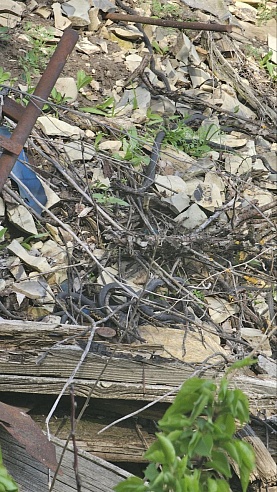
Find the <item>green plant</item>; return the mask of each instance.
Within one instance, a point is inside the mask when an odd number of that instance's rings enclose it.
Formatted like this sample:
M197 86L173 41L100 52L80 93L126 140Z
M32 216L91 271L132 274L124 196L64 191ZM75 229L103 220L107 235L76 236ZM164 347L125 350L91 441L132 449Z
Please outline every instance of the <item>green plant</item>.
M7 81L8 82L9 86L12 86L16 80L16 78L11 78L11 73L9 72L5 72L3 68L4 67L0 67L0 85L6 85Z
M1 26L0 29L0 41L8 41L9 39L9 33L8 35L9 30L8 27L5 27Z
M210 151L210 148L208 140L213 136L211 131L213 124L209 127L201 127L195 131L191 128L185 125L185 120L178 120L173 129L166 129L166 134L164 140L167 143L185 151L188 154L194 157L202 157L206 153Z
M37 234L36 234L29 236L26 238L21 242L21 246L28 250L28 251L32 249L32 245L29 243L32 243L33 240L46 239L48 236L49 238L49 233L39 233Z
M145 478L131 477L117 485L113 490L120 492L230 492L230 487L228 481L232 475L230 460L238 466L242 491L246 492L248 486L250 474L255 465L254 451L250 445L234 436L239 424L243 426L249 419L248 399L240 389L229 389L227 376L231 370L251 364L256 361L245 359L234 364L229 370L218 386L214 381L197 378L191 378L184 383L174 400L158 424L160 431L156 435L157 439L143 455L150 463L144 472Z
M91 106L79 108L80 111L86 112L88 113L102 115L108 117L113 117L115 114L115 101L114 97L111 96L104 101L103 102L91 107Z
M193 292L194 296L200 300L203 301L205 300L205 294L203 293L204 292L197 289L194 289Z
M47 60L53 53L55 49L55 45L49 45L48 43L54 40L54 35L52 31L41 26L36 26L29 22L27 22L24 29L27 36L31 45L31 49L26 52L23 56L19 57L19 63L25 74L25 79L27 78L27 74L37 74L46 67Z
M78 70L77 73L77 78L76 83L78 91L83 87L87 85L91 82L93 77L92 76L88 76L84 71L85 70Z
M153 15L159 17L168 16L170 15L175 17L179 17L181 14L181 9L179 5L167 2L163 3L161 1L157 0L152 0L152 11Z
M268 73L271 79L276 80L277 78L277 68L276 64L273 63L272 60L273 51L271 49L262 59L260 62L260 67L265 69Z
M244 45L244 52L247 57L249 56L254 58L256 60L260 59L261 55L261 49L259 48L257 48L249 44L245 44L247 45Z
M268 4L268 0L264 0L258 5L257 12L257 20L258 25L261 25L269 20L276 18L277 18L277 10L276 6L269 7Z
M129 207L129 203L128 203L121 199L113 196L109 193L109 187L103 183L99 182L101 181L96 181L95 183L94 181L92 188L100 191L99 193L97 192L93 192L92 194L92 198L94 198L97 203L102 204L106 206L116 205Z
M9 474L4 464L3 463L1 447L0 448L0 492L18 492L18 487L16 483L12 477Z
M160 47L159 43L155 40L152 41L152 46L154 50L158 53L162 55L166 54L169 50L168 46L163 47L165 48Z
M149 165L149 156L145 155L142 149L139 136L135 127L129 130L122 139L122 143L123 159L131 162L134 166L141 165ZM115 158L122 159L122 156L115 154Z

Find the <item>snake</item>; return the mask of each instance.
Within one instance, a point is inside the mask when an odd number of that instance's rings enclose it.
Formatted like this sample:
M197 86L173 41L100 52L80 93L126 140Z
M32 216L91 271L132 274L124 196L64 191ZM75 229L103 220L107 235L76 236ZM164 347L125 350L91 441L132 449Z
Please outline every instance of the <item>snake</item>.
M116 282L112 282L103 286L98 295L97 302L83 295L72 291L60 292L57 296L57 300L66 300L70 299L78 303L82 308L87 307L96 319L100 320L110 314L116 309L118 310L118 306L121 301L116 300L115 296L121 295L127 298L129 302L125 303L122 302L122 310L119 317L121 323L127 322L127 315L126 311L133 301L139 298L143 301L159 287L166 285L164 280L156 278L150 280L144 289L138 293L128 286L128 292ZM153 307L140 302L138 307L144 318L157 321L175 323L182 323L193 320L194 316L190 313L187 315L181 312L176 311L172 312L172 306L164 300L153 303ZM173 277L173 280L177 281L182 284L185 284L184 280L178 277ZM66 315L65 310L54 314ZM114 305L110 304L110 299L113 299Z
M139 298L141 301L145 300L145 298L154 293L158 287L166 286L166 283L162 279L156 278L150 280L144 289L138 293L128 286L128 292L127 292L115 282L107 284L101 289L98 298L98 305L101 306L101 309L106 311L106 314L113 311L116 305L110 305L110 300L113 295L119 295L119 294L132 300L132 293L134 301ZM164 300L154 302L154 307L147 305L140 301L138 308L139 310L147 319L164 322L179 323L184 323L184 321L190 321L194 319L194 315L190 313L187 315L176 310L172 311L172 306ZM173 281L177 281L183 285L185 284L184 280L178 277L173 277Z

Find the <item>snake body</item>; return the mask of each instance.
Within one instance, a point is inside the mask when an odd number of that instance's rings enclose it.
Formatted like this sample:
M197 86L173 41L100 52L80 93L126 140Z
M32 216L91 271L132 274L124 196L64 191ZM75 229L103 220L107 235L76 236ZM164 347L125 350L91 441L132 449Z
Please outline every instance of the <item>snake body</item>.
M154 294L157 288L165 285L164 281L156 278L149 281L144 290L137 293L130 287L125 291L117 282L109 283L102 287L98 295L97 302L83 295L72 291L62 292L57 295L57 300L71 300L79 305L82 309L86 307L91 311L93 316L99 320L103 318L117 310L119 305L122 304L122 313L120 310L120 320L123 324L127 319L126 309L139 298L138 309L143 318L150 320L171 323L183 323L194 318L190 313L187 315L176 310L172 311L172 306L164 300L161 300L146 304L149 295ZM126 297L129 301L125 304L119 300L118 296ZM178 282L184 284L184 280L177 277L172 278ZM64 311L58 314L65 314ZM110 303L112 298L113 304Z

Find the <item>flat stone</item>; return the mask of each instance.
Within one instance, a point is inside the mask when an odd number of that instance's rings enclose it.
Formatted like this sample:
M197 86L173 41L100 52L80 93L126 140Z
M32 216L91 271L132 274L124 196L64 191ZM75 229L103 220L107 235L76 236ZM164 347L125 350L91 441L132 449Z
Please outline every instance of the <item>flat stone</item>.
M182 45L180 49L177 53L176 55L176 59L181 61L182 62L186 65L187 65L189 61L195 64L196 65L200 65L201 61L201 60L193 44L190 40L185 34L181 34L182 38ZM178 40L178 43L180 43L180 40Z
M255 24L257 16L257 9L254 7L244 2L238 1L236 1L234 6L229 5L229 9L232 14L233 14L239 19L247 22L251 22Z
M47 201L45 205L46 208L50 208L54 205L60 201L60 198L45 181L38 177L43 187L45 194L47 198Z
M242 195L246 200L244 204L243 202L243 205L248 206L250 202L254 200L258 202L258 206L261 207L270 203L273 201L273 197L272 193L268 192L257 187L253 187L253 189L245 189L242 194ZM267 212L267 214L271 214L272 210Z
M130 72L133 72L140 64L142 60L142 57L139 55L134 53L126 56L125 64L127 68Z
M135 27L127 29L116 27L111 26L110 29L110 31L118 37L124 39L131 41L136 41L143 38L143 34L136 28Z
M257 26L241 20L238 23L240 27L238 29L235 25L233 28L233 31L236 37L241 38L245 44L245 39L247 38L249 42L255 39L263 43L266 43L268 38L268 34L271 34L272 36L276 36L277 24L275 19L271 19L266 22L261 26Z
M174 220L176 222L181 224L185 229L192 230L198 227L204 222L206 221L207 217L206 215L197 204L194 203L186 210L177 216Z
M179 214L181 212L189 206L190 200L189 196L186 193L183 192L175 194L167 198L160 199L164 202L168 203L171 209L175 212Z
M50 302L54 303L54 296L52 297L49 291L51 290L49 286L41 279L39 282L35 280L30 279L24 280L13 284L13 290L18 293L22 294L28 298L35 300L40 299L41 302Z
M64 97L68 98L68 101L70 98L70 102L75 102L77 99L78 95L78 91L75 79L72 77L59 77L55 85L56 90L60 92Z
M188 68L188 72L191 79L193 88L199 87L201 85L206 81L210 79L211 79L212 76L208 73L202 69L197 67L189 66Z
M175 193L187 193L187 187L185 182L181 177L173 175L164 176L160 175L156 175L155 180L155 185L158 191L164 194L169 197L173 195Z
M277 375L277 365L276 360L266 357L263 355L258 355L258 365L268 374L276 379ZM264 335L263 332L262 335Z
M120 150L122 146L122 142L118 140L108 140L101 142L99 145L99 150L100 150L104 151L109 150L112 152L116 152Z
M162 96L157 96L157 98L151 100L151 105L150 103L151 111L154 113L161 114L164 116L172 116L174 115L176 111L176 107L174 101L173 101L166 97Z
M48 19L51 15L52 12L51 9L44 6L43 6L36 8L35 14L44 19ZM60 29L60 27L56 26L56 23L55 26L56 27ZM58 5L60 5L59 3Z
M37 234L38 232L33 218L30 212L23 205L19 205L15 207L13 205L7 204L7 213L9 221L16 227L21 230L29 234Z
M93 176L91 181L93 185L93 183L97 183L103 185L108 188L109 186L110 188L110 180L109 178L104 176L103 170L99 168L95 168L93 171Z
M114 12L116 9L115 5L111 2L108 0L91 0L91 5L96 8L103 11L104 12Z
M3 13L12 14L16 16L21 16L25 10L25 6L23 2L16 2L12 0L1 0L0 9L0 14L3 15Z
M183 3L194 9L200 9L201 11L205 11L211 13L216 17L220 19L228 19L230 15L230 14L225 4L224 0L182 0Z
M123 96L120 100L116 106L117 109L121 107L125 107L126 105L131 104L133 109L138 109L138 108L142 109L145 108L145 109L149 108L151 100L151 95L149 91L143 87L139 86L138 87L132 90L125 90Z
M71 137L76 136L81 137L85 132L78 127L71 125L54 117L50 116L42 116L37 119L38 125L44 133L48 136L62 136Z
M0 197L0 219L3 218L4 218L5 214L5 203L2 197Z
M38 2L37 4L36 0L30 0L28 3L28 10L32 12L33 11L38 7Z
M90 23L88 27L89 31L96 32L101 24L101 22L98 16L99 12L99 9L95 7L92 7L89 11L89 15Z
M72 142L68 142L63 145L63 150L67 155L71 161L83 161L81 160L90 161L95 155L95 150L93 146L79 141L70 141Z
M271 49L272 53L272 59L271 57L273 63L277 64L277 38L275 34L275 36L270 33L268 33L268 46L270 51Z
M1 13L0 11L0 26L4 27L13 28L19 23L21 19L17 16L10 13Z
M252 166L252 161L251 157L246 158L241 156L232 154L228 154L225 158L225 170L230 173L236 175L241 175L247 173L251 170Z
M71 25L71 21L64 16L62 14L61 4L57 2L54 2L52 5L53 12L54 16L54 22L55 28L62 30L62 31Z
M88 26L90 23L89 15L89 11L91 6L89 1L85 0L70 0L62 5L62 9L65 13L72 24L72 26L81 27Z
M76 44L76 49L79 51L88 55L101 52L101 48L98 46L92 43L88 40L87 39L83 39Z
M251 119L256 119L256 114L250 109L243 104L238 100L234 89L229 86L223 84L221 88L215 90L211 98L211 102L214 104L218 103L221 104L222 109L233 112L237 115L240 116Z
M29 254L21 245L15 238L6 248L17 256L25 263L30 266L35 270L41 272L46 272L51 271L51 268L46 259L42 257L36 257Z
M223 202L223 198L219 188L213 183L204 182L198 185L193 194L193 198L197 204L206 209L213 212L216 208L221 207Z

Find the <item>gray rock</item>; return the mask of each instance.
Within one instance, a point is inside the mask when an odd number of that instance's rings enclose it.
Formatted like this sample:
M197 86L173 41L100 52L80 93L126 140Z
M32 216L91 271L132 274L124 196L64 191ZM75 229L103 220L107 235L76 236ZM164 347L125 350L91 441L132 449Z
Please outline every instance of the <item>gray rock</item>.
M201 225L207 218L206 214L205 214L197 204L192 204L189 208L177 216L174 220L175 222L180 223L185 228L189 230L192 230Z

